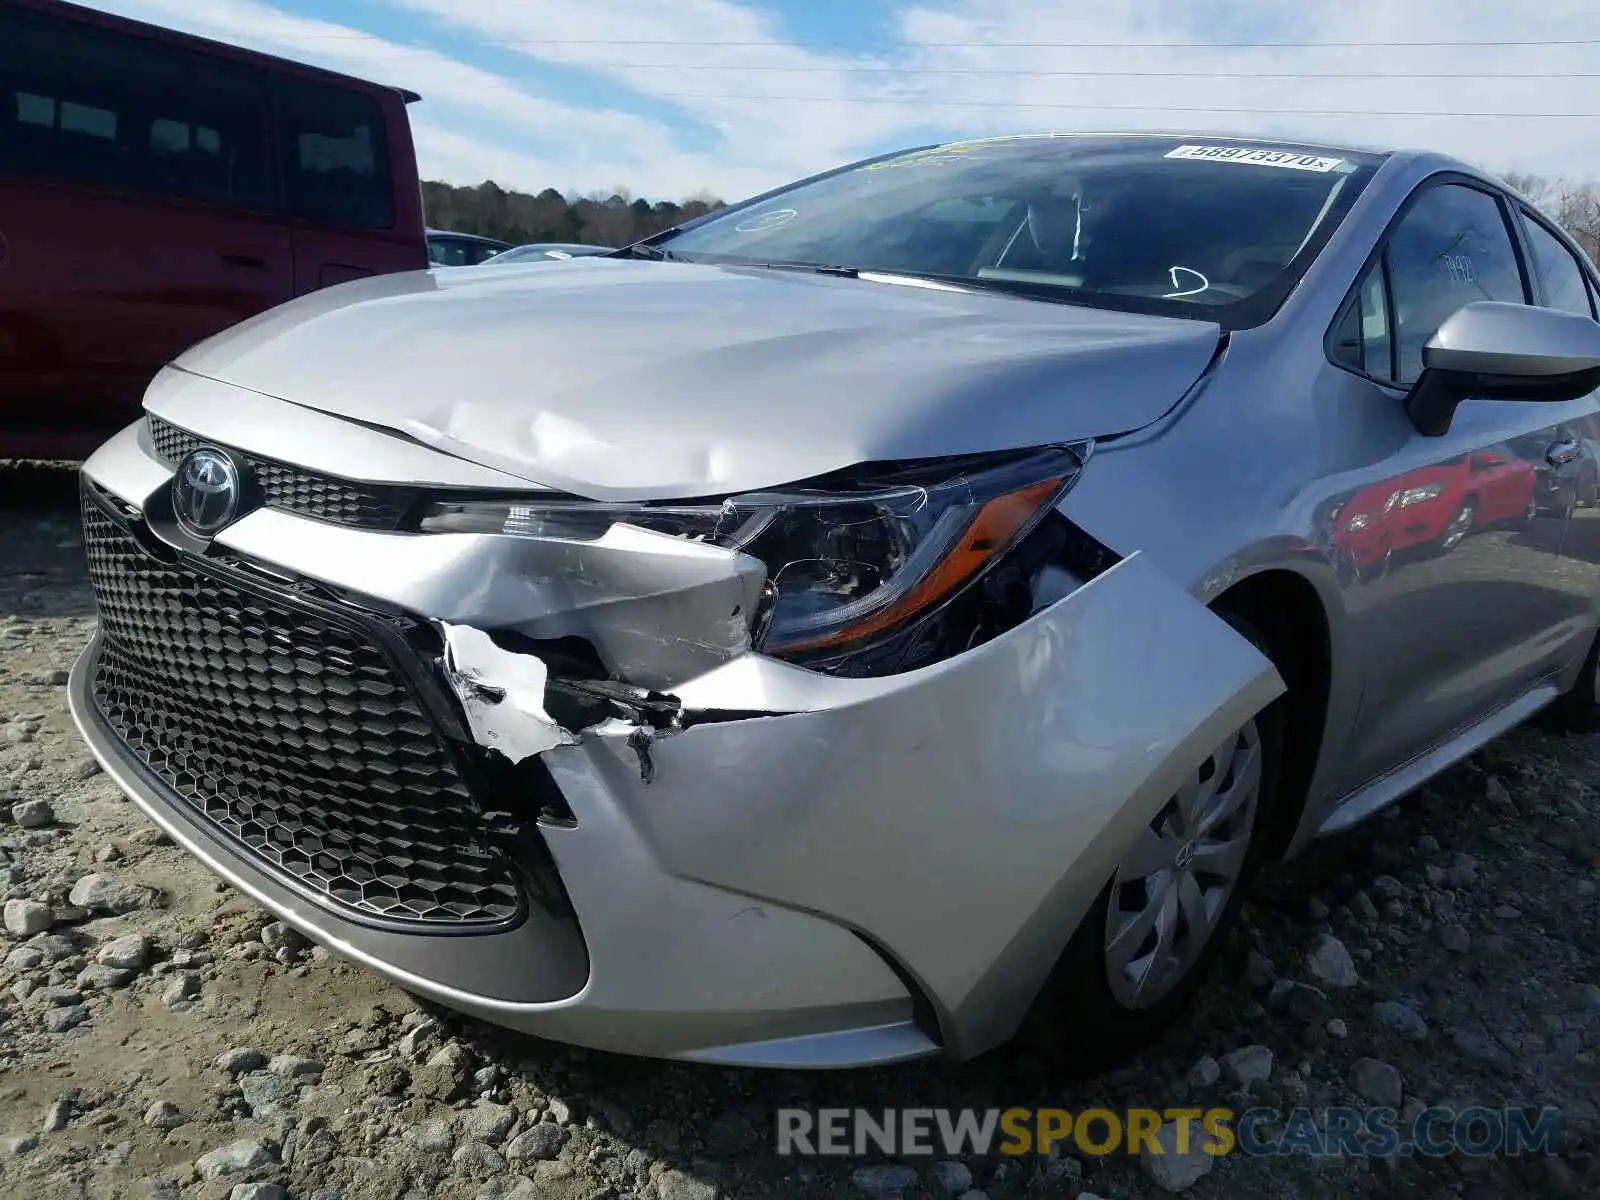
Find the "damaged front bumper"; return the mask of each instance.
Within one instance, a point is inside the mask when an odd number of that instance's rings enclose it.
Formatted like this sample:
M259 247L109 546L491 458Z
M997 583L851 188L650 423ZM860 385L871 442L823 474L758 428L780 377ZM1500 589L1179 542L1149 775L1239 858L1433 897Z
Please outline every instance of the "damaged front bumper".
M487 1020L560 1041L643 1055L765 1066L835 1066L895 1061L939 1051L966 1058L1008 1038L1131 839L1208 750L1283 689L1274 669L1252 646L1136 554L1016 627L965 653L904 674L865 679L828 677L751 652L730 619L760 586L734 555L642 533L631 585L593 560L560 562L537 543L485 536L380 534L259 507L223 531L204 555L173 548L168 571L255 571L264 594L379 629L417 618L437 635L437 655L414 664L453 704L434 723L453 755L493 751L525 773L499 774L492 811L510 810L521 878L548 868L558 897L490 927L449 930L359 913L276 867L230 830L249 816L195 805L193 783L139 747L100 664L124 617L102 597L102 632L74 669L73 716L104 768L176 841L307 936L419 993ZM85 464L86 480L132 526L158 527L170 470L131 429ZM608 660L651 665L628 686L562 674L558 648L579 632ZM368 737L335 721L303 745ZM564 720L553 678L592 720ZM271 656L270 633L260 643L217 651Z

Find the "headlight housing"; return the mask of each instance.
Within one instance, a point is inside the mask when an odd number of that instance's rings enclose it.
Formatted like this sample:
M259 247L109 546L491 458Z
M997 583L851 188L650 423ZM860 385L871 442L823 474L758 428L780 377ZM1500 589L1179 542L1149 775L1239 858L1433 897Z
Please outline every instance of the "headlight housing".
M847 654L875 644L934 614L979 578L1048 513L1088 460L1089 442L1011 454L892 467L836 487L826 483L738 496L711 503L616 504L558 499L431 504L422 515L421 528L428 532L471 532L577 541L598 540L615 524L631 525L713 544L754 556L768 568L764 606L756 621L755 646L763 652L801 660Z

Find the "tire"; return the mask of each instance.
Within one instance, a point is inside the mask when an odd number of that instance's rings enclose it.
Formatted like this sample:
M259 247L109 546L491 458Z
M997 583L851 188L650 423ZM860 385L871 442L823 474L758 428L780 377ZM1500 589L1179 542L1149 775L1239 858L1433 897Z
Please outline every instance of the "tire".
M1123 866L1106 884L1052 970L1018 1034L1017 1045L1073 1073L1093 1074L1109 1069L1151 1045L1185 1012L1238 923L1240 909L1266 852L1268 827L1282 776L1285 697L1281 697L1251 719L1260 756L1260 780L1248 826L1249 842L1234 884L1198 953L1154 1001L1129 1004L1126 982L1115 983L1108 948L1115 904L1120 921L1130 883L1122 880ZM1267 655L1264 639L1242 620L1219 614Z
M1600 731L1600 635L1597 635L1585 659L1577 681L1571 689L1542 710L1537 719L1539 725L1551 733L1580 735Z

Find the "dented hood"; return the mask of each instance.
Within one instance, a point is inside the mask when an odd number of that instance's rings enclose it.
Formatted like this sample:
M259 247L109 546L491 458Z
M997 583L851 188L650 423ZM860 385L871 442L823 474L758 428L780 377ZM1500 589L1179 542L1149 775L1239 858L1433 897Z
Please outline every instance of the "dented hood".
M1212 323L1121 314L938 287L697 264L587 258L484 271L467 268L387 276L328 289L281 306L196 346L174 364L184 370L355 421L387 428L451 454L541 485L597 499L660 499L711 496L796 482L864 462L1000 450L1134 430L1164 415L1200 375L1216 351L1220 330Z

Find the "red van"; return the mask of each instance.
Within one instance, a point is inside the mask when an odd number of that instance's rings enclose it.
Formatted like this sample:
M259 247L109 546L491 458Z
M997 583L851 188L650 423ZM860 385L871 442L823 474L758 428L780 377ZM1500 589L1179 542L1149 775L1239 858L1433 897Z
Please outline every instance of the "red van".
M137 416L144 387L161 365L202 338L294 296L356 277L428 267L420 188L406 107L417 95L51 0L0 0L0 457L80 458Z

